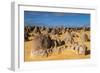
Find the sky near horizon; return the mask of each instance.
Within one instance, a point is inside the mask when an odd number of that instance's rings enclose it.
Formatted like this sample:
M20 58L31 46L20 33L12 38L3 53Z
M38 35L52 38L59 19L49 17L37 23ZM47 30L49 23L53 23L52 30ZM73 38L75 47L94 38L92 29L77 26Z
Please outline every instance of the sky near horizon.
M76 13L68 13L54 12L46 12L32 11L24 11L24 25L35 25L39 26L37 25L44 26L51 26L49 27L58 26L75 27L79 27L83 26L87 27L85 26L90 26L90 14Z

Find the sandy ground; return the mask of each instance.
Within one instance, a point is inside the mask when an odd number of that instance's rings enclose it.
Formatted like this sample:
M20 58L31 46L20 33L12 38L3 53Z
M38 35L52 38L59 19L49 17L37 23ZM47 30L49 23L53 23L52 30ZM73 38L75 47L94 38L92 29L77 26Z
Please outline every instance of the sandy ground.
M67 59L65 60L74 59L86 59L90 58L90 54L88 55L82 55L76 54L76 52L72 50L68 49L70 48L65 48L63 52L59 54L56 52L53 53L47 57L43 56L31 56L32 45L33 47L34 45L32 41L26 41L28 42L24 42L24 60L25 62L32 61L36 61L49 60L60 60ZM91 50L90 47L90 40L89 42L85 42L85 43L89 50ZM82 42L80 38L75 38L73 39L81 43ZM90 31L85 32L87 33L90 38ZM64 35L61 37L62 38ZM78 35L80 35L79 33Z

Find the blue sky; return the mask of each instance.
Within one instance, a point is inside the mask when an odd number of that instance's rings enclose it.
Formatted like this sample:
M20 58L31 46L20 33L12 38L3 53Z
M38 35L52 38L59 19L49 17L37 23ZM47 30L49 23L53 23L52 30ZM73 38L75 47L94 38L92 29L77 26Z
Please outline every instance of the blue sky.
M50 27L56 26L60 26L73 27L77 27L86 26L84 27L89 26L90 26L90 14L76 13L68 13L54 12L46 12L32 11L24 11L24 24L27 25L33 25L40 26L38 25L43 26L41 25L46 26L52 26Z

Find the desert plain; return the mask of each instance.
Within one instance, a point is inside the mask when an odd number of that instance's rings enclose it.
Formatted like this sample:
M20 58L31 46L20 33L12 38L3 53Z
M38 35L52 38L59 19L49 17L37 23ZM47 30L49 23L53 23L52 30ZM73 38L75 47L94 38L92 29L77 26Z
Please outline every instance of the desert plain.
M70 60L81 59L89 59L91 54L90 51L91 53L90 40L91 42L90 35L90 27L53 27L37 26L25 26L24 29L24 60L25 62L34 61L38 61L55 60L68 60L72 59Z

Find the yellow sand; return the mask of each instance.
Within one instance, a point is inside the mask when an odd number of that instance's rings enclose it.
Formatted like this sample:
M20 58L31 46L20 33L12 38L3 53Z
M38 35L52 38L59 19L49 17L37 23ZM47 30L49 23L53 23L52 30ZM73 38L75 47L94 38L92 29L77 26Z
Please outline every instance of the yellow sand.
M66 49L61 53L60 54L56 53L56 52L47 57L45 56L31 56L32 45L33 47L34 45L33 46L32 41L28 41L24 43L24 61L26 62L31 61L35 61L48 60L56 60L69 59L85 59L90 58L90 54L88 55L79 55L75 53L75 51L68 49ZM90 50L90 40L89 42L85 42L85 43L89 50ZM81 44L82 42L80 38L79 38L74 38L74 40L79 41ZM90 38L90 31L85 32L87 33ZM82 32L81 31L81 33L82 33ZM80 37L80 34L79 35Z

